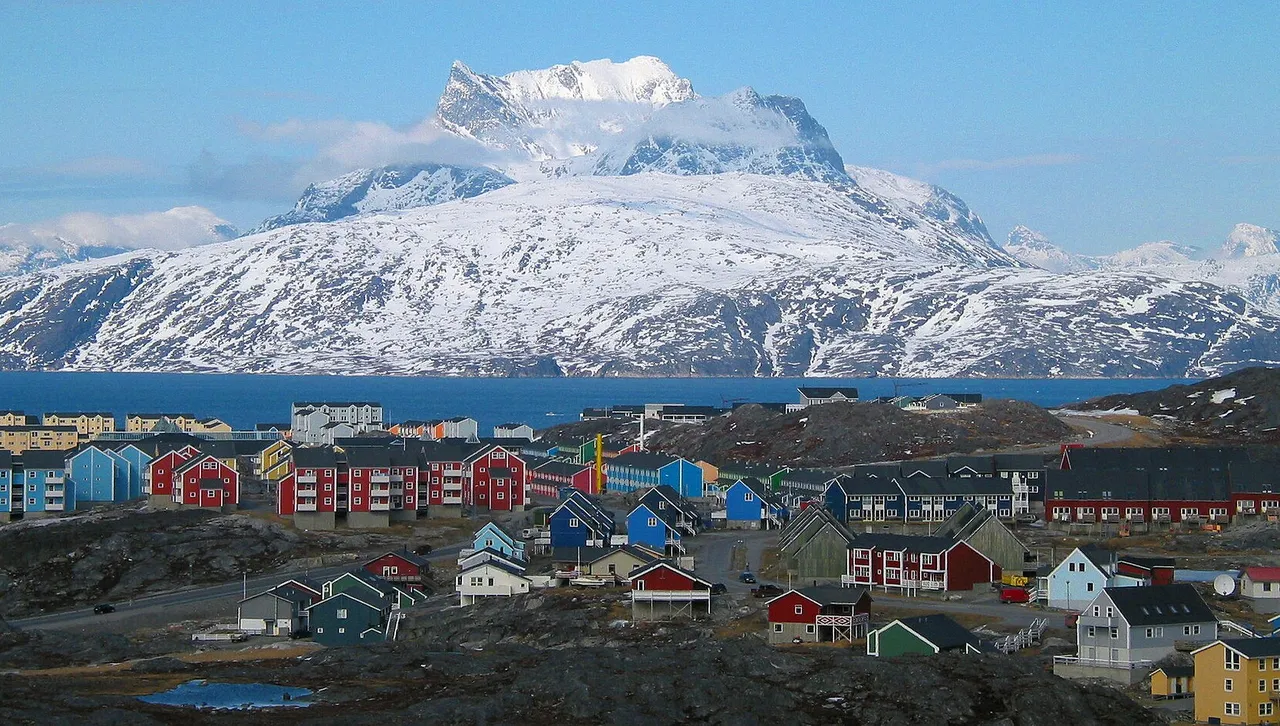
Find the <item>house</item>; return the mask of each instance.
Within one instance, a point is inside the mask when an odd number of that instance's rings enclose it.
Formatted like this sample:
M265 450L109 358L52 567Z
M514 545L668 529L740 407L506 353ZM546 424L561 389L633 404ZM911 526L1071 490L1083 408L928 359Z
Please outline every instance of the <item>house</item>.
M756 464L733 461L724 464L717 469L716 476L708 481L716 480L720 485L721 489L726 489L740 479L754 478L767 486L770 492L779 493L783 492L782 481L784 477L791 470L781 466L765 464Z
M910 401L905 408L914 411L926 411L955 410L961 406L956 400L945 394L932 394L921 397L917 397Z
M1251 566L1245 568L1239 580L1239 592L1242 597L1257 599L1273 599L1280 598L1280 567L1269 567Z
M646 417L677 423L702 423L710 419L725 414L725 409L708 406L699 406L679 404L660 404L655 407L654 415L650 415L646 410Z
M522 439L526 441L533 441L535 437L534 429L529 425L521 423L503 423L495 427L493 431L494 438L503 439Z
M254 474L265 481L278 483L281 479L291 471L292 454L295 446L291 441L281 439L271 442L254 456Z
M588 562L581 568L582 574L599 577L611 577L626 579L636 570L649 565L663 558L663 553L643 546L626 545L621 547L611 548Z
M458 518L462 516L464 493L468 488L471 473L468 459L480 446L470 444L433 441L418 443L418 451L422 466L419 485L420 494L419 504L426 507L428 516L434 518ZM425 489L427 500L423 501L420 493Z
M172 500L177 506L224 510L238 507L240 490L238 471L212 455L200 453L193 455L181 462L173 469L172 480L173 485Z
M46 412L42 418L42 423L46 426L74 426L77 430L80 441L84 442L97 438L102 434L116 431L116 420L113 413L107 412Z
M918 589L942 591L966 591L1001 580L1001 567L963 541L944 537L922 536L878 533L856 535L848 547L848 571L843 583L858 586L892 588L907 592Z
M286 583L261 593L240 600L238 607L238 627L242 632L275 636L310 630L307 620L307 609L314 603L320 601L320 594L300 587L291 587Z
M823 587L809 587L791 590L768 601L769 642L774 644L798 642L826 642L850 641L866 637L872 601L869 591L865 588Z
M306 611L313 640L327 646L336 646L385 641L388 615L391 609L391 599L386 596L379 596L367 590L354 589L337 591L312 605Z
M196 419L196 415L189 413L127 413L125 417L126 424L125 431L134 433L143 432L189 432Z
M525 508L529 500L529 478L526 466L515 447L492 445L480 445L464 461L464 467L467 471L467 486L463 490L463 504L479 509L487 509L497 511L519 511Z
M685 552L683 537L695 535L702 527L701 514L671 487L663 485L645 490L636 506L627 516L628 544L641 545L673 555L679 555Z
M1106 587L1130 587L1160 584L1173 584L1173 560L1166 558L1134 557L1097 547L1081 547L1072 551L1039 582L1039 589L1044 595L1049 608L1075 610L1089 603Z
M660 485L667 485L684 497L699 498L704 495L702 470L694 463L682 458L643 452L623 453L606 463L607 487L611 491L628 493Z
M421 590L430 580L430 563L424 558L414 553L406 551L392 551L379 556L365 563L363 569L367 572L393 584L397 584L409 589Z
M134 489L131 485L128 463L117 457L113 451L105 446L88 445L67 457L65 464L69 487L74 489L78 507L87 507L99 503L122 502L134 497Z
M1032 553L990 509L976 507L970 503L965 503L938 526L932 536L956 539L966 543L1001 567L1002 572L1020 573L1028 569L1034 570Z
M788 516L787 508L783 506L780 498L771 492L768 486L753 478L738 480L725 491L725 508L726 526L730 528L765 529L781 529Z
M597 500L573 488L547 518L552 548L567 547L608 547L616 528L612 514L601 507Z
M779 486L785 502L792 507L798 506L799 502L815 499L821 499L836 476L833 472L821 470L792 469L779 476Z
M1081 612L1077 622L1078 656L1055 658L1054 674L1070 678L1086 678L1099 677L1131 684L1145 678L1153 668L1153 663L1173 653L1176 643L1211 642L1217 639L1218 621L1195 588L1187 583L1144 587L1106 587Z
M1276 706L1280 699L1280 638L1242 638L1218 640L1193 652L1195 677L1194 704L1195 720L1201 723L1240 724L1274 724L1280 721Z
M808 406L844 402L857 402L859 397L857 388L853 387L798 387L799 399L799 404L788 404L787 408L789 412L802 409Z
M818 507L808 507L790 521L781 533L779 541L780 558L789 575L802 582L833 581L839 583L849 572L849 545L854 541L854 535L825 509Z
M456 589L460 598L460 605L465 606L474 604L478 599L486 597L507 597L519 594L527 594L533 586L532 581L524 575L524 568L511 565L499 559L492 559L471 566L461 571L456 578Z
M982 651L980 638L944 614L932 614L896 620L867 634L867 655L879 657L896 657L911 654L936 654L941 652L978 653Z
M0 411L0 426L19 426L37 423L36 417L26 415L23 411L11 410Z
M578 464L557 460L548 460L533 467L530 472L531 480L530 487L533 493L558 498L563 488L571 487L585 494L594 495L604 492L603 481L597 486L595 469L592 465Z
M380 403L368 401L357 401L313 402L301 401L292 403L290 427L293 441L304 444L333 444L335 438L349 437L369 431L382 430L384 421L384 410Z
M455 417L447 419L431 421L426 437L431 440L438 440L454 439L462 441L475 441L478 437L478 422L474 419L467 417Z
M9 477L12 489L10 498L11 512L22 511L25 517L36 517L71 511L76 507L75 489L67 485L65 463L70 451L48 451L31 449L19 456L11 458Z
M1166 699L1187 697L1194 693L1194 666L1175 666L1171 665L1159 668L1151 673L1151 695L1157 699Z
M956 402L962 408L968 408L975 407L982 404L983 398L982 394L978 393L958 393L953 392L941 394Z
M301 529L333 529L336 525L336 515L340 506L348 503L346 490L339 492L339 472L337 452L330 446L299 446L290 455L292 471L281 479L277 487L277 515L292 516L296 525Z
M993 459L997 477L1003 480L1008 480L1013 496L1014 515L1032 512L1031 501L1039 504L1037 513L1043 514L1044 492L1042 488L1046 470L1044 457L1036 454L996 454Z
M697 617L710 614L711 584L692 573L664 559L633 570L628 577L631 593L633 620L665 620L680 617Z
M1134 524L1171 526L1181 524L1198 527L1206 523L1228 523L1231 508L1229 475L1224 470L1205 469L1155 470L1138 469L1122 470L1096 470L1088 469L1054 470L1046 471L1046 511L1049 521L1062 524Z
M491 522L486 522L473 535L471 551L490 549L501 553L505 556L522 562L527 561L524 542L517 539L498 524ZM463 550L467 554L471 554L467 550Z
M514 568L524 570L525 562L499 550L490 548L471 551L459 556L457 567L460 572L482 563L490 561L498 561Z
M17 455L29 450L52 451L62 451L75 448L79 441L78 429L74 426L50 426L32 424L0 426L0 449Z

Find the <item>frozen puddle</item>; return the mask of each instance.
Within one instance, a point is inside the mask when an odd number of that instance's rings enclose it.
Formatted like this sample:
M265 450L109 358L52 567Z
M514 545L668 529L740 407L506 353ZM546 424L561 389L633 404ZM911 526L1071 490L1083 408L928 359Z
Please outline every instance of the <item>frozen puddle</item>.
M310 702L304 699L312 694L309 689L257 683L247 684L210 682L203 680L191 680L165 692L139 697L141 701L153 704L210 709L253 709L309 706Z

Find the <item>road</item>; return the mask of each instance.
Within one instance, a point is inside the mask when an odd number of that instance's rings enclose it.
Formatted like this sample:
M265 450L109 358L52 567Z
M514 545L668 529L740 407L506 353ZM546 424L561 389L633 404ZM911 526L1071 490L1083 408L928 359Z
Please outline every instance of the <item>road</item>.
M998 602L974 602L965 600L943 601L935 599L898 596L872 591L873 614L877 605L885 607L917 609L923 611L944 613L948 612L976 614L998 618L1004 623L1020 629L1031 624L1036 618L1049 617L1051 627L1062 627L1064 614L1045 611L1014 604L1002 604ZM969 593L959 593L963 599L974 596Z
M1083 417L1058 414L1057 418L1070 425L1084 428L1089 432L1088 436L1079 439L1080 442L1090 446L1121 443L1135 437L1135 432L1130 428L1101 420L1094 417Z
M764 549L776 543L778 534L776 530L769 531L753 530L719 530L704 532L685 540L689 555L694 557L697 575L714 583L724 583L730 593L746 594L755 586L740 582L738 578L743 570L734 563L734 549L739 548L745 550L745 562L752 572L759 572Z
M230 604L238 602L246 591L251 594L262 592L285 580L306 576L318 581L329 578L351 569L360 559L351 562L324 568L305 570L283 570L238 581L216 585L193 587L153 594L127 601L115 602L116 612L104 615L94 615L92 607L18 619L9 621L11 625L24 629L71 629L88 626L110 629L127 621L150 615L163 616L176 608L197 604L223 600ZM427 556L428 560L455 560L459 551L471 543L467 541L436 548ZM380 551L360 554L372 557L382 553ZM160 618L167 622L175 618Z

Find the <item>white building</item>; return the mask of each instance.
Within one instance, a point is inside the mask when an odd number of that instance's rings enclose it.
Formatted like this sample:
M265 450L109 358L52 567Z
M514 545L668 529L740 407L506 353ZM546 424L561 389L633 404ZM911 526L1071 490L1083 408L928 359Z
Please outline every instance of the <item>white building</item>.
M788 412L801 410L809 406L841 402L857 402L859 394L857 388L851 387L833 387L829 388L809 387L799 387L800 402L796 404L788 404L786 408Z
M1239 581L1239 592L1242 597L1257 599L1273 599L1280 598L1280 567L1246 567Z
M494 438L501 438L520 439L526 441L533 441L535 432L531 426L521 423L504 423L494 427L493 434Z
M381 403L371 402L303 402L293 402L291 411L292 437L296 443L332 443L333 438L341 437L330 436L326 442L324 430L327 424L345 424L354 435L370 431L380 430L384 428L384 411Z
M532 580L524 576L524 568L515 566L500 559L495 558L471 566L458 574L456 580L456 589L460 598L460 605L465 606L474 604L478 599L488 597L508 597L520 594L527 594L533 586Z

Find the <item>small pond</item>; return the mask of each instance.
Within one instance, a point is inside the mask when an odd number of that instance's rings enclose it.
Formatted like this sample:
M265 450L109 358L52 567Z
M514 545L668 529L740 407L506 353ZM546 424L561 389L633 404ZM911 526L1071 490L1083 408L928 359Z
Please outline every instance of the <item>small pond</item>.
M290 707L305 707L311 704L305 699L312 694L309 689L258 683L219 683L202 680L191 680L165 692L139 697L141 701L154 704L213 709L252 709Z

